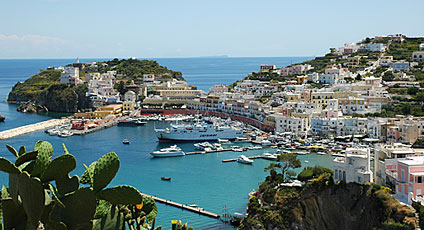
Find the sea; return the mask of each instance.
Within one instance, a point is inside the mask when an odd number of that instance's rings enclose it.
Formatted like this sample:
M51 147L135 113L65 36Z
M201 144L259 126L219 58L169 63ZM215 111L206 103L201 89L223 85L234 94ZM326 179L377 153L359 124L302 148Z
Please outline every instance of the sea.
M157 159L150 156L149 152L172 145L174 143L159 143L154 134L154 128L167 127L169 122L150 121L147 125L139 127L113 127L83 136L75 136L64 138L48 135L41 131L32 133L6 140L0 141L0 156L14 161L14 157L9 152L4 145L9 144L16 148L25 145L28 149L32 149L37 140L45 140L51 142L54 148L53 158L63 153L62 142L66 145L68 149L77 159L77 168L70 174L81 176L84 171L83 164L89 164L108 152L116 152L120 159L120 169L108 187L124 184L133 186L144 193L156 196L183 204L195 204L207 211L219 214L245 213L248 201L248 193L257 188L269 173L263 170L271 163L263 159L256 159L252 165L245 165L234 162L222 163L224 159L237 158L240 153L232 152L226 152L186 156L182 157ZM251 72L258 72L260 64L274 64L281 67L311 59L311 57L254 57L248 58L219 57L215 58L157 58L158 63L176 71L181 71L186 81L207 92L210 87L216 84L229 84L241 79ZM0 123L0 131L50 119L63 115L54 113L40 114L25 114L16 111L17 105L5 103L8 94L14 85L19 81L23 81L48 66L62 66L76 61L73 59L2 59L0 65L0 113L6 117L5 122ZM164 229L171 229L171 220L179 220L192 226L196 229L233 229L235 228L219 220L197 214L177 208L157 203L159 213L156 220L156 226L162 225ZM332 168L332 156L310 154L298 156L302 163L302 167L318 165ZM259 155L265 152L275 152L271 147L258 150L250 150L242 154L249 156ZM195 151L193 143L181 143L177 145L187 152ZM8 177L6 173L0 172L0 185L8 185ZM81 62L100 61L107 59L80 59ZM121 144L125 137L132 143L128 145ZM171 181L164 181L160 179L164 177L172 177ZM237 146L247 146L251 144L244 143Z

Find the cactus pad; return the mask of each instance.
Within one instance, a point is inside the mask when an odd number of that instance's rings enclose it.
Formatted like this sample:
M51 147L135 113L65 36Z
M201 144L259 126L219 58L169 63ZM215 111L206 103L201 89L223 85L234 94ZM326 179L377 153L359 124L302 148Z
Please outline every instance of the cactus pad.
M53 153L53 149L52 145L48 142L44 141L38 141L35 145L34 151L35 150L39 151L37 156L32 174L32 176L40 176L44 171L47 167L50 162L50 159Z
M68 173L67 175L60 177L59 176L56 180L56 184L59 196L63 196L66 194L76 191L79 187L79 180L78 176L75 175L71 178L70 179Z
M69 154L69 152L65 144L63 142L62 144L64 151L65 154Z
M4 229L25 229L27 216L26 218L26 216L25 211L22 205L18 205L10 198L5 198L1 200L2 206L4 226Z
M6 158L0 157L0 171L7 172L5 173L18 174L22 172L11 162L7 159Z
M138 190L131 186L126 185L122 185L103 190L98 193L99 198L109 201L111 204L118 205L118 204L127 205L131 204L133 205L140 204L142 201L142 196L140 192Z
M99 199L101 200L97 200L96 213L95 211L94 219L98 219L103 217L104 216L108 214L111 209L112 205L111 203L105 200Z
M112 230L124 230L125 228L124 215L123 213L119 211L117 207L114 207L108 211L106 215L101 218L97 219L94 219L93 224L93 230L101 230L105 229Z
M38 154L38 151L30 151L18 156L15 162L15 165L18 166L19 166L24 163L32 160L35 160Z
M146 213L146 222L150 224L156 217L158 213L158 210L155 202L153 198L145 196L143 196L143 206L141 210L142 212Z
M43 186L41 182L38 178L31 178L27 172L24 172L19 175L18 188L22 201L25 211L28 217L28 222L34 226L38 226L38 222L40 221L43 211L45 202L45 194Z
M18 153L16 149L11 146L7 144L6 145L7 149L16 157L18 157Z
M115 176L119 168L120 164L119 158L118 157L116 153L112 152L111 152L104 155L99 159L95 165L93 178L93 187L96 192L106 187L111 181Z
M84 164L85 169L86 167L86 171L82 174L81 178L80 183L84 184L88 184L93 185L92 180L93 182L93 177L95 165L96 165L96 161L92 163L91 163L89 167L88 167Z
M65 208L65 206L62 202L58 197L57 193L54 187L50 184L49 183L49 187L52 194L53 199L59 207L64 208Z
M26 147L25 146L21 146L19 149L18 156L20 156L24 154L25 152L26 154Z
M59 156L52 160L45 170L41 177L42 181L45 182L53 180L60 177L66 176L70 172L76 168L76 161L74 156L69 154L67 154Z
M96 207L96 197L94 192L89 188L82 188L67 195L61 199L66 208L61 209L61 213L63 224L64 222L69 229L91 229L91 221L95 213Z

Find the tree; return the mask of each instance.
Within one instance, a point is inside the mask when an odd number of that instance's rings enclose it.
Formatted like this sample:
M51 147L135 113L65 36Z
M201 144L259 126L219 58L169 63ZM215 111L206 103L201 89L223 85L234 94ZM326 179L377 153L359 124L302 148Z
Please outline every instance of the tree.
M355 79L358 81L360 81L362 78L362 76L358 73Z
M299 159L297 159L297 155L292 153L283 153L278 156L277 161L282 163L272 163L264 170L266 171L278 169L281 170L281 174L283 178L283 181L286 182L293 178L296 174L292 169L299 168L301 167L301 163Z
M124 81L120 81L120 82L118 86L117 91L122 95L124 95L126 91Z
M424 103L424 92L418 92L416 95L416 100L422 103L423 101Z
M385 81L392 81L394 80L394 76L392 72L388 71L386 71L383 76L382 79Z
M411 95L416 95L419 90L418 88L414 87L409 87L407 91L408 94Z

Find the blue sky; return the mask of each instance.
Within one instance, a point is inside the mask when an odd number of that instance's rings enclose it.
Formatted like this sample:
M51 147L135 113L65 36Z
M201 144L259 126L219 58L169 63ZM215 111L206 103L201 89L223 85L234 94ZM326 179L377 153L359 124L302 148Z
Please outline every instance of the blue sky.
M325 54L329 48L341 46L345 43L357 41L368 36L402 33L411 36L424 36L424 0L395 1L391 0L358 0L354 1L340 0L263 0L259 1L241 0L118 0L0 0L0 58L37 58L114 57L189 57L223 55L238 57L273 56L315 56Z

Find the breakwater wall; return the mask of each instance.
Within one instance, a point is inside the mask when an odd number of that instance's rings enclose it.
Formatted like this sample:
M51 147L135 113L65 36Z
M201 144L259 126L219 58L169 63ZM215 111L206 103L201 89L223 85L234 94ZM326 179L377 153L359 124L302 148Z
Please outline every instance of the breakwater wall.
M233 120L237 120L249 125L251 125L264 131L269 132L273 132L275 128L275 127L268 125L264 124L264 123L253 118L247 117L240 115L224 113L225 112L204 111L200 110L184 109L142 109L140 113L141 114L154 114L171 115L178 114L189 115L187 114L193 115L198 114L214 116L225 118L229 117Z
M42 130L56 126L61 125L67 124L71 121L70 120L66 118L64 119L53 119L45 121L19 127L3 131L0 132L0 140L8 139L11 138L29 133Z

